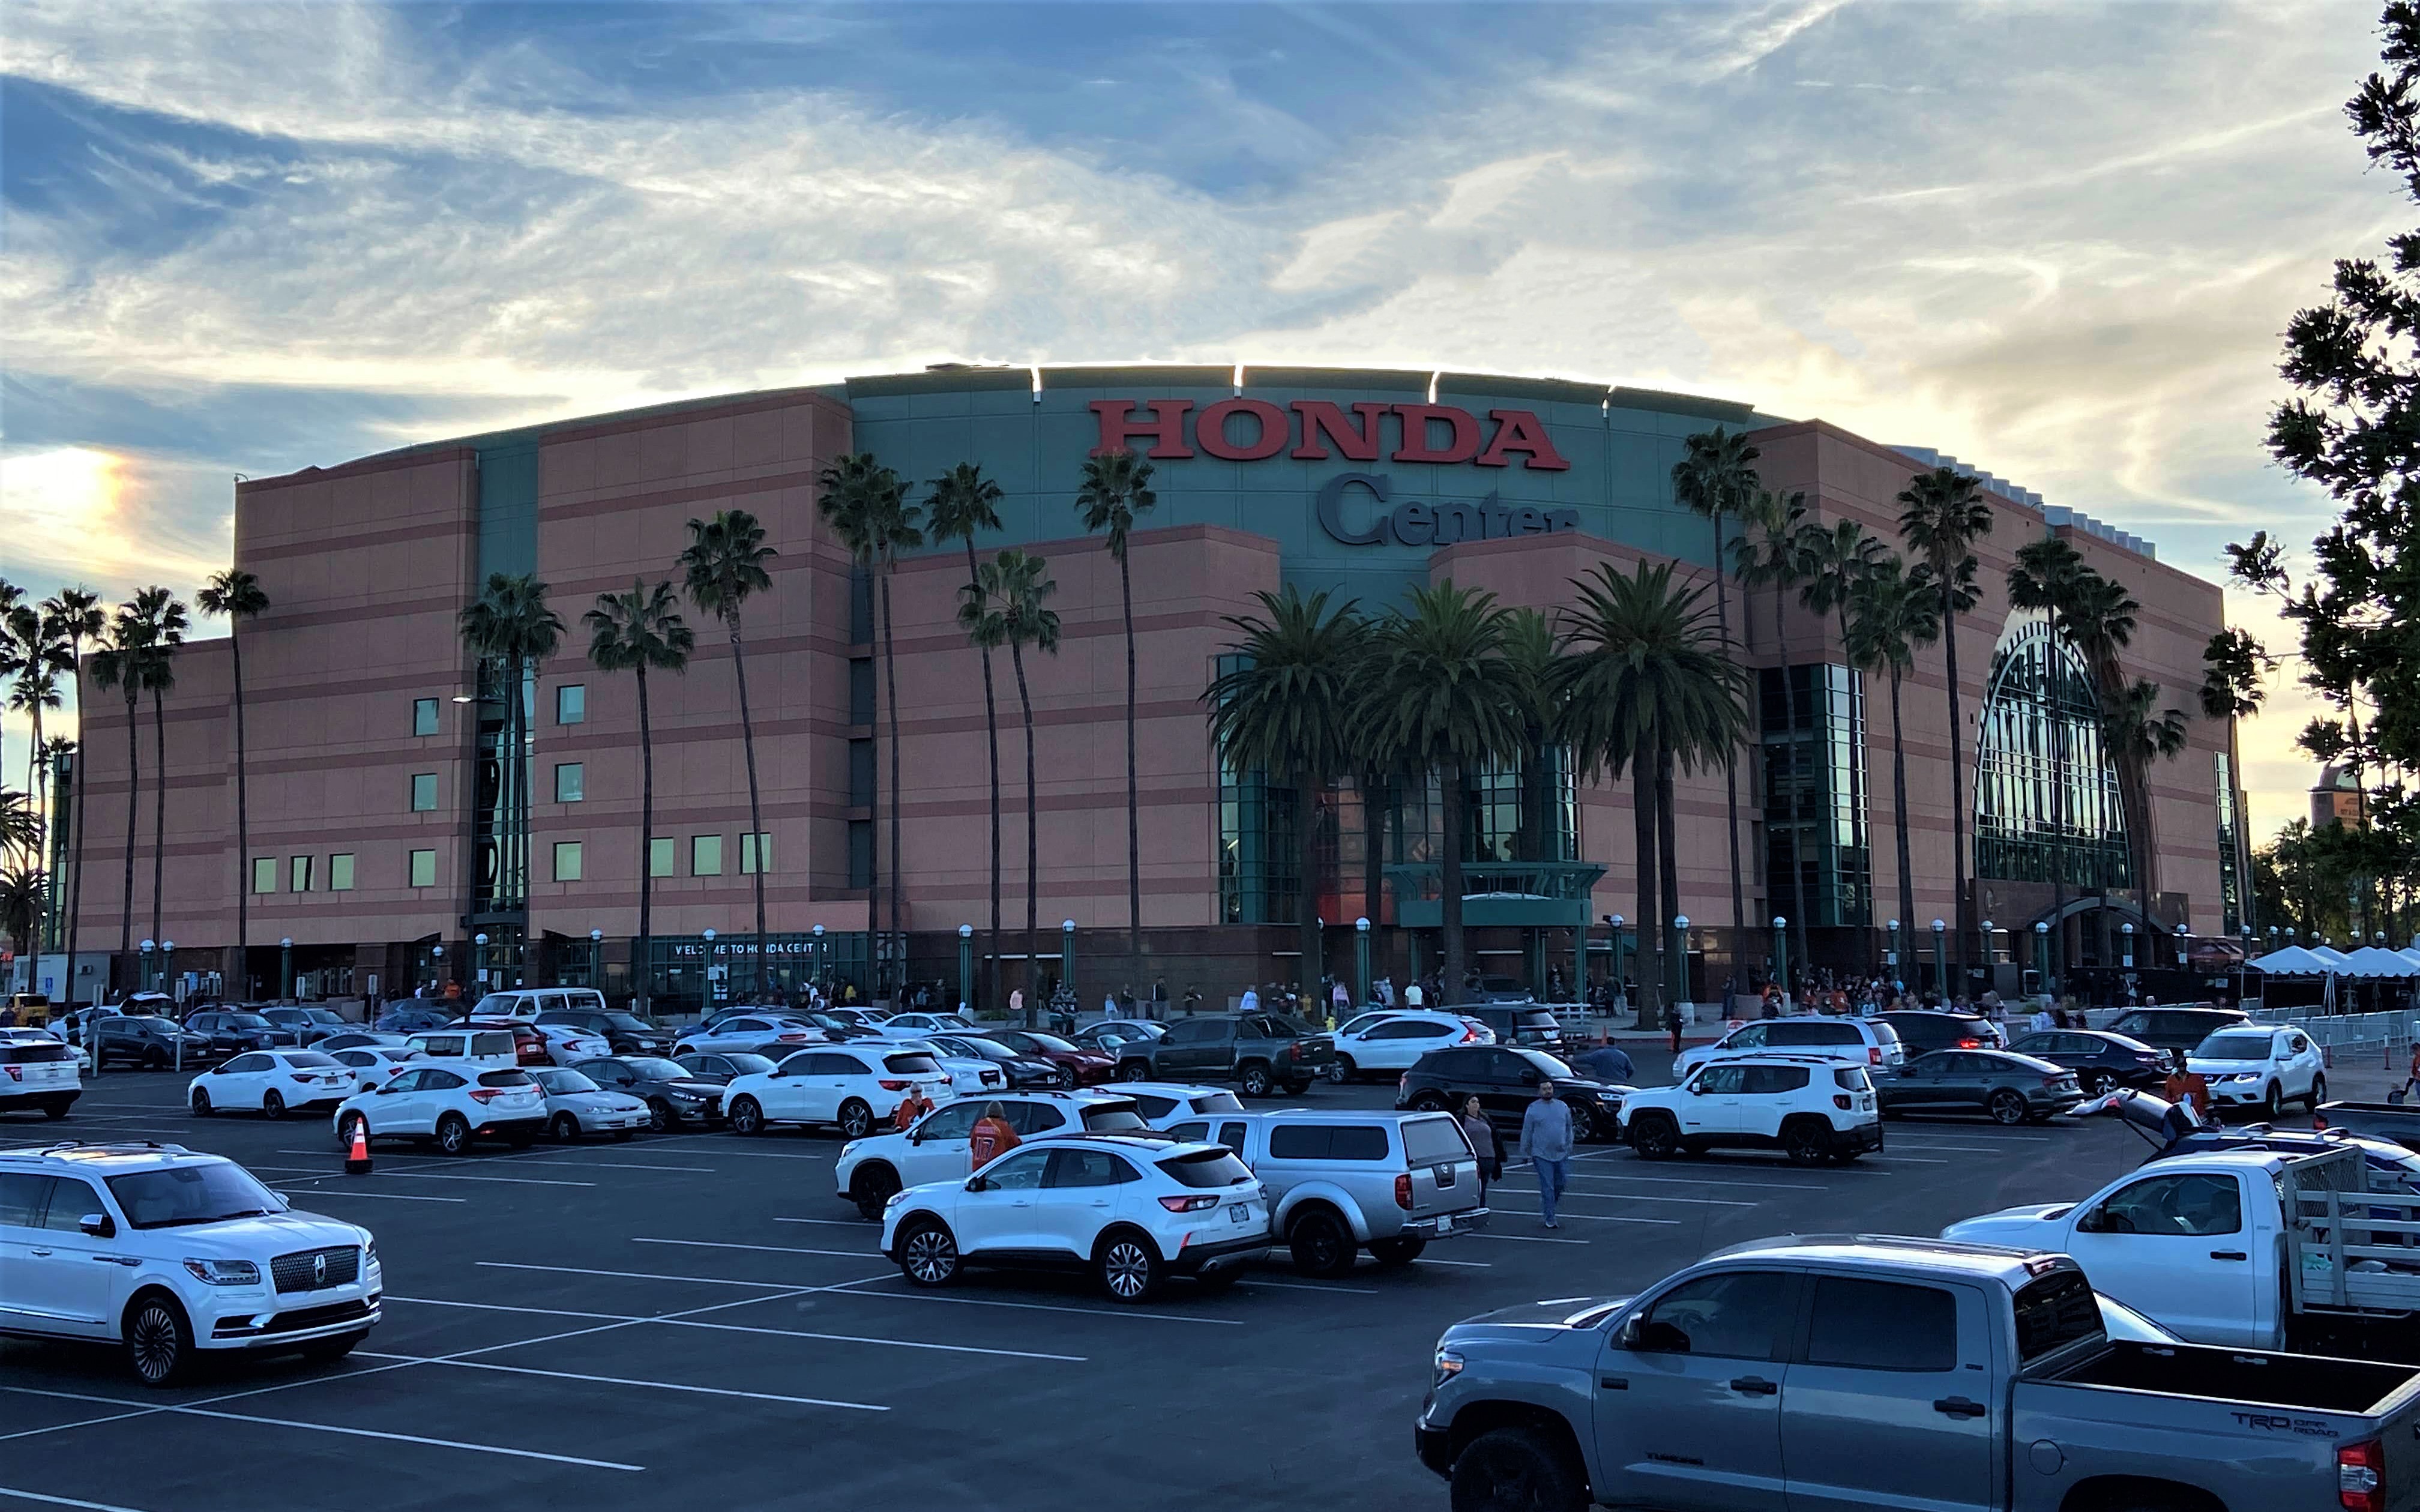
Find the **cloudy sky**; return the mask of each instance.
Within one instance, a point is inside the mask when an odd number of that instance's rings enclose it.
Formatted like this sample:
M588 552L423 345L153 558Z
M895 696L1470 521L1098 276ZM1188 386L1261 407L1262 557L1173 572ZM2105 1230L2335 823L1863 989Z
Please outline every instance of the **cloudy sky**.
M2412 217L2346 130L2339 106L2375 60L2375 5L1856 3L1418 6L167 5L13 0L0 15L0 575L35 589L193 583L227 557L232 474L267 475L474 428L947 360L1321 362L1547 373L1717 394L1953 454L2157 541L2164 559L2218 578L2223 544L2264 526L2300 544L2325 523L2325 502L2270 465L2260 444L2282 327L2341 255L2368 250ZM2258 832L2300 812L2311 771L2289 745L2306 711L2289 689L2245 735ZM8 727L0 771L23 771L23 724Z

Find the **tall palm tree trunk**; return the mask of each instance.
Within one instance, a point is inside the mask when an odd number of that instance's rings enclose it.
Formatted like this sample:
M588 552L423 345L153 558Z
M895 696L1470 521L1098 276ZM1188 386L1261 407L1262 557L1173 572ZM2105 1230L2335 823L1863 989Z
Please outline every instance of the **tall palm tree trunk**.
M50 765L45 759L41 700L37 695L32 706L32 745L30 756L28 792L33 795L36 820L35 866L45 873L46 884L42 890L40 910L36 916L32 971L28 986L39 986L40 957L49 941L58 879L50 855L55 825L51 805Z
M249 996L248 959L244 953L248 943L249 857L245 712L245 701L240 652L240 615L230 615L230 651L233 675L237 774L239 873L237 892L239 918L238 934L239 990Z
M1865 836L1868 897L1871 899L1875 869L1870 840L1869 803L1865 781L1868 738L1864 711L1862 678L1855 668L1850 665L1847 650L1850 629L1845 597L1838 617L1850 700L1847 712L1852 814L1858 833ZM1862 928L1869 966L1874 965L1871 953L1875 949L1869 907L1867 926ZM1842 922L1847 924L1852 916L1845 884L1841 896Z
M1465 806L1462 789L1462 771L1458 763L1447 761L1440 768L1442 835L1440 919L1444 970L1443 996L1447 1002L1461 1001L1465 990L1466 953L1463 915L1464 892L1463 832Z
M1319 901L1315 882L1317 808L1318 788L1316 780L1302 774L1295 784L1295 830L1297 842L1299 981L1307 1003L1317 991L1318 977L1324 971L1323 933L1318 912Z
M744 655L740 630L735 617L730 626L729 637L734 655L736 682L743 729L743 750L749 791L751 833L756 836L757 865L752 876L754 914L754 960L751 985L752 992L761 991L764 971L767 919L765 896L766 845L762 822L757 767L753 747L752 720L745 675Z
M1128 562L1122 553L1119 558L1126 659L1126 766L1129 866L1129 943L1132 981L1140 984L1145 969L1140 932L1140 859L1137 732L1139 675Z
M903 984L906 940L902 890L901 848L903 793L892 597L892 569L884 569L881 585L883 656L891 785L889 911L893 958ZM877 982L889 980L889 967L877 975Z
M1912 921L1914 912L1912 855L1908 825L1908 801L1901 712L1901 677L1896 662L1889 669L1892 736L1895 828L1899 893L1899 918Z
M1736 745L1730 745L1724 753L1727 831L1734 938L1734 958L1747 941L1742 864L1740 853ZM1712 517L1714 551L1713 564L1717 594L1717 620L1719 643L1726 657L1734 653L1728 624L1728 578L1723 569L1723 515L1718 509Z
M1362 785L1364 847L1363 870L1364 915L1371 921L1372 972L1383 974L1385 965L1378 950L1382 915L1383 869L1388 785L1367 778Z
M1805 831L1800 821L1805 797L1800 774L1798 706L1784 635L1784 609L1781 590L1776 586L1775 600L1776 641L1783 684L1787 735L1783 749L1787 775L1788 826L1792 909L1791 918L1798 935L1797 969L1812 974L1805 875ZM1791 995L1790 982L1780 984L1785 997Z
M981 650L988 758L990 841L989 906L989 1004L1003 1004L1000 943L1001 921L1001 801L998 720L993 668L987 645ZM980 587L981 576L971 533L965 538L970 585Z
M636 667L638 709L641 729L643 779L642 795L642 829L640 851L640 895L637 935L633 947L632 972L638 982L636 993L639 1013L643 1018L650 1012L652 975L651 943L652 922L652 854L653 775L651 721L644 661L641 658Z
M151 937L156 941L164 939L163 917L163 887L165 779L164 746L164 700L163 693L155 688L152 694L155 738L155 800L151 912ZM166 977L165 963L163 959L163 983Z
M72 874L69 900L66 999L71 1008L75 1001L81 914L81 892L84 876L83 861L87 808L85 797L89 785L90 745L85 714L86 708L80 642L71 647L79 724L75 753L73 786L69 799L72 805L70 838Z
M1663 1001L1664 928L1657 923L1657 825L1652 741L1642 737L1632 755L1634 836L1637 875L1637 947L1638 994L1637 1014L1640 1027L1652 1027Z
M120 954L131 953L133 947L132 913L134 868L139 816L139 695L130 685L127 706L129 761L128 816L123 872Z
M1966 942L1971 912L1968 882L1968 854L1965 837L1967 818L1962 756L1962 716L1957 650L1955 594L1947 577L1942 585L1942 638L1944 646L1951 757L1953 854L1953 916L1957 926L1956 959L1962 976L1967 965Z
M1025 945L1025 1015L1028 1028L1038 1021L1036 959L1038 918L1038 801L1034 746L1034 727L1029 690L1019 643L1011 640L1012 658L1018 688L1026 750L1026 824L1027 858Z
M1674 754L1668 742L1658 742L1655 781L1659 853L1660 928L1669 930L1680 912L1680 896L1677 874L1676 804L1674 794ZM1672 978L1672 1001L1677 1004L1690 1001L1688 953L1684 937L1680 940L1669 966Z

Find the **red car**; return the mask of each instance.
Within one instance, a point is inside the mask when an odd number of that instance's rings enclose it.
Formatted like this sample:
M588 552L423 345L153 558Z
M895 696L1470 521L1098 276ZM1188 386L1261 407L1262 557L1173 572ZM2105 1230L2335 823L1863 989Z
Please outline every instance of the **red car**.
M1115 1064L1113 1057L1099 1052L1082 1048L1051 1034L991 1028L985 1025L976 1033L1028 1057L1047 1061L1058 1068L1060 1087L1067 1089L1100 1084L1111 1080Z

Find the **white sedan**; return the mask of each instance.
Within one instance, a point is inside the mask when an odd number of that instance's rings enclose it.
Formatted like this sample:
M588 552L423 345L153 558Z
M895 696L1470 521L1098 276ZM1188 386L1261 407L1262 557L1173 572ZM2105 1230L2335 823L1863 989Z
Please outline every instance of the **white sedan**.
M538 1068L530 1073L544 1094L550 1135L567 1144L589 1132L609 1132L617 1141L628 1141L637 1131L650 1128L653 1115L645 1101L624 1093L604 1089L583 1073L566 1067Z
M611 1044L606 1038L579 1026L533 1022L528 1026L544 1037L550 1060L555 1067L566 1067L612 1054Z
M2302 1029L2246 1024L2215 1031L2188 1055L2188 1068L2205 1079L2211 1089L2213 1112L2231 1106L2256 1108L2273 1120L2287 1101L2300 1101L2315 1111L2327 1096L2323 1054Z
M189 1106L195 1117L224 1111L256 1111L276 1119L292 1110L336 1106L356 1089L352 1069L317 1050L250 1051L192 1079L188 1092Z
M368 1091L382 1083L405 1064L419 1058L417 1052L398 1042L394 1045L343 1048L324 1052L350 1072L354 1092Z
M972 1023L957 1013L916 1011L898 1015L888 1021L884 1027L889 1030L923 1033L964 1034L973 1029Z

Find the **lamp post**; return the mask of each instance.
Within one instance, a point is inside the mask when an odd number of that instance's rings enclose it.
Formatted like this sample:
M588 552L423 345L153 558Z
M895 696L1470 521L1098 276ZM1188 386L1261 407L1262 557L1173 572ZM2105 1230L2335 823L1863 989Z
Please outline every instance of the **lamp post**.
M156 942L147 937L139 942L139 990L147 991L152 990L153 974L152 957L156 947ZM96 1068L99 1059L96 1055Z
M814 963L813 970L825 991L829 993L830 986L829 956L825 943L826 927L819 923L813 926L812 930Z
M281 1000L290 997L293 992L292 944L291 937L282 937L280 941L279 996Z
M1072 919L1064 919L1062 925L1062 967L1061 981L1070 993L1074 992L1074 978L1076 967L1076 922Z
M1886 934L1887 945L1885 955L1886 964L1892 968L1895 983L1900 979L1900 963L1899 933L1901 922L1894 918L1886 922Z
M2178 964L2180 970L2190 970L2190 952L2193 931L2187 927L2180 925L2176 931L2179 960Z
M1690 921L1685 914L1679 914L1672 919L1672 946L1673 961L1668 974L1671 991L1670 1003L1676 1007L1686 1000L1688 991L1687 934Z
M489 973L486 961L486 949L489 937L483 931L473 936L473 980L483 997L489 978Z
M1371 950L1371 921L1366 915L1356 919L1356 981L1357 1004L1370 1002L1372 994Z
M2038 921L2034 927L2037 937L2037 943L2035 952L2037 972L2042 990L2046 998L2052 995L2052 985L2048 959L2048 941L2049 926L2047 921Z
M162 990L170 993L173 1000L174 996L172 986L173 941L163 940L161 943ZM173 1009L178 1005L172 1001L172 1010L168 1018L177 1030L174 1051L176 1070L180 1073L183 1038L182 1018Z
M601 928L592 927L589 936L591 946L589 957L589 973L588 987L601 990L601 944L603 934Z
M974 961L973 957L973 927L970 924L962 924L957 930L958 941L959 1007L961 1012L970 1011L973 1002Z
M1781 1005L1785 1012L1790 1005L1790 981L1788 969L1786 939L1787 918L1776 913L1772 920L1773 942L1774 981L1779 985L1782 996Z
M1948 1005L1950 997L1946 969L1946 922L1937 918L1931 922L1934 943L1934 959L1936 985L1945 1006Z
M1995 942L1996 930L1993 921L1987 919L1980 922L1982 968L1986 989L1996 990L1994 968L1996 964Z
M430 983L432 990L442 996L443 981L443 966L444 947L441 943L431 945L430 973Z
M1608 1004L1626 1004L1622 953L1622 942L1624 916L1619 913L1609 913L1605 916L1610 934L1611 974L1609 986Z
M712 1012L714 972L714 944L718 931L707 927L702 932L701 1007L701 1018Z
M2124 970L2131 972L2134 967L2133 949L2134 926L2130 922L2124 922L2120 926L2121 941L2121 965Z

